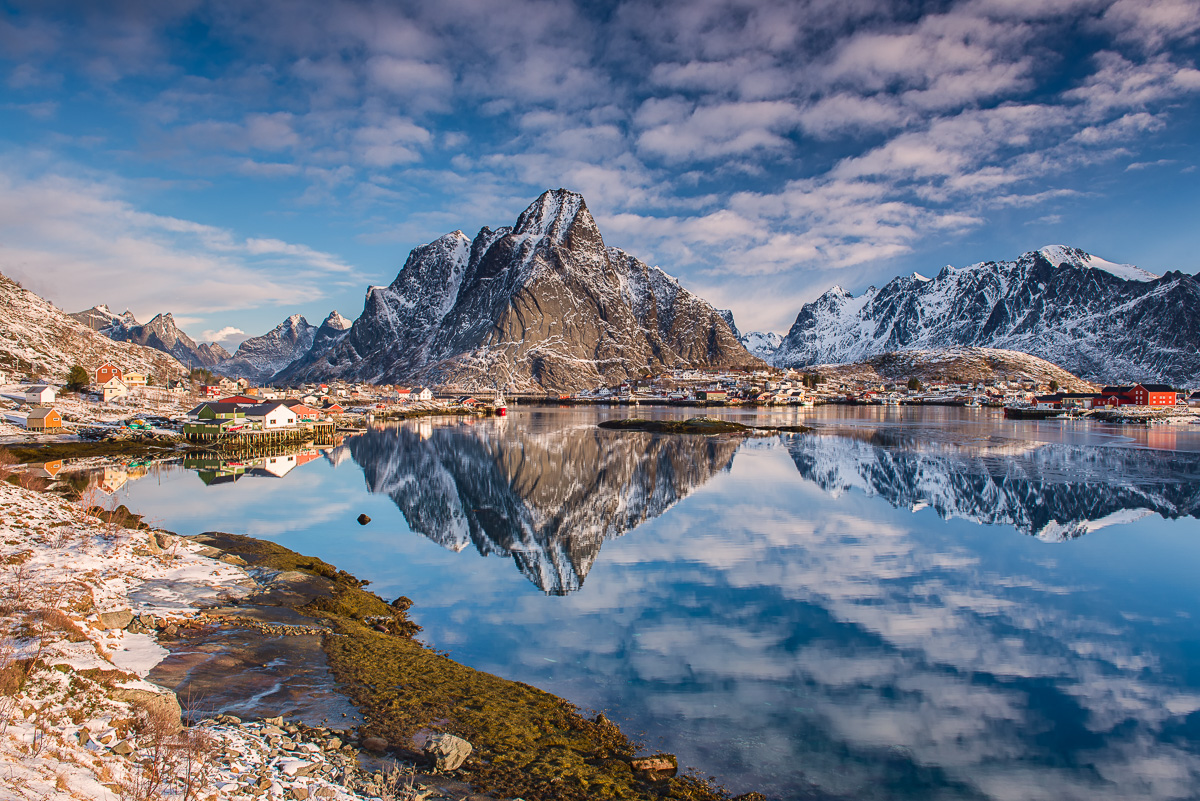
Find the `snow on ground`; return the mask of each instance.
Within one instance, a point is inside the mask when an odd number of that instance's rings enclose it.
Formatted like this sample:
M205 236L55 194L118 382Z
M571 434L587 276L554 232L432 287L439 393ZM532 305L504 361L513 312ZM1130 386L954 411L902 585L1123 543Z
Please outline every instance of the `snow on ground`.
M168 652L158 644L154 631L201 614L196 602L246 595L255 583L243 569L199 554L204 547L167 533L121 528L84 512L83 507L52 494L34 492L0 480L0 801L65 798L111 801L145 797L185 799L181 776L204 777L203 786L186 795L187 799L293 798L346 799L356 797L342 786L297 768L269 745L265 725L211 720L166 739L138 727L133 701L175 704L175 697L143 679ZM141 765L175 765L170 779L154 794L143 793L149 769ZM305 764L320 769L331 760L305 745ZM164 742L208 743L202 748L163 747ZM195 760L181 770L179 760L189 755Z

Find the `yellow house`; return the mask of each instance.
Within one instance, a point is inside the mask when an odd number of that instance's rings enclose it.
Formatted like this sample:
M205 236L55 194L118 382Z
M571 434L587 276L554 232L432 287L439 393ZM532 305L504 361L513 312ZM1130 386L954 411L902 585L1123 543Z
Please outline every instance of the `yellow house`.
M142 387L146 386L146 379L144 375L136 372L129 372L124 374L124 382L127 387Z

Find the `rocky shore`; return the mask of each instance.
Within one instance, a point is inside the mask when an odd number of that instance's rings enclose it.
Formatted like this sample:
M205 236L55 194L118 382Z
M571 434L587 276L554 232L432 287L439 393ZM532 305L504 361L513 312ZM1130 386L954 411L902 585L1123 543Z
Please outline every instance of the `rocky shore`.
M408 598L387 602L365 590L366 583L326 563L259 540L217 532L190 539L152 529L122 509L108 510L0 481L0 769L6 777L0 799L84 798L99 799L482 799L723 799L720 788L680 774L670 754L645 755L601 714L586 716L562 698L460 665L414 639L420 628L407 619Z

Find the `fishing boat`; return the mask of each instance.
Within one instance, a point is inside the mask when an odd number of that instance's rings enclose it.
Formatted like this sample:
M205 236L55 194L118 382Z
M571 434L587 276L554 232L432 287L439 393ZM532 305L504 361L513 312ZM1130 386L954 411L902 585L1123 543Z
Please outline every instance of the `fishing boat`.
M506 416L507 410L507 406L501 391L498 388L493 403L493 407L494 413L498 416Z

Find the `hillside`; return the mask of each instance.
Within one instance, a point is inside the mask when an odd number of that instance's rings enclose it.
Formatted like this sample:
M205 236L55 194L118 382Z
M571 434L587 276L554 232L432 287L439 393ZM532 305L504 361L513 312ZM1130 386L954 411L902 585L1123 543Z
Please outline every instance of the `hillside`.
M47 380L63 381L71 365L78 364L91 371L107 361L125 370L141 372L160 385L168 378L187 374L187 368L177 360L164 352L130 342L117 342L90 328L6 276L0 274L0 317L5 323L0 329L0 369L14 373L36 372Z
M1096 390L1096 385L1080 378L1045 360L1015 351L987 348L970 347L941 350L919 350L891 352L850 364L821 364L804 368L832 380L861 380L871 383L884 383L907 380L914 377L926 384L933 382L968 383L987 383L993 381L1034 381L1041 385L1055 380L1063 391L1087 392Z

